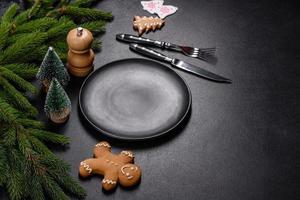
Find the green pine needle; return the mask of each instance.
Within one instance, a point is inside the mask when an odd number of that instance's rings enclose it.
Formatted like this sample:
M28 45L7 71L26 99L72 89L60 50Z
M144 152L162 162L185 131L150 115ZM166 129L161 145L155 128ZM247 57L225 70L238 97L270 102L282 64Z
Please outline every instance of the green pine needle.
M53 178L49 176L43 176L42 178L41 176L42 182L43 187L46 192L51 198L51 199L68 200L70 199L68 197L64 192L59 186Z
M3 50L6 46L10 30L11 30L11 24L9 23L1 23L0 26L0 50Z
M109 12L105 12L98 9L81 8L73 6L66 6L61 9L61 12L66 15L71 17L78 21L89 21L100 20L104 20L111 21L113 18L112 14Z
M26 10L19 9L19 4L12 4L0 19L0 175L0 186L6 188L8 196L11 200L26 199L40 200L47 199L69 199L69 194L80 199L86 196L84 189L68 174L70 166L51 152L46 144L51 143L65 145L69 143L69 138L63 135L57 134L44 130L44 124L31 117L38 113L36 108L31 105L26 95L20 91L36 92L36 88L26 80L34 78L37 73L49 46L54 46L61 60L66 61L68 48L65 40L68 33L71 29L81 26L91 30L95 36L105 31L105 24L113 18L111 14L100 10L87 8L100 0L23 0L31 7ZM71 106L68 98L63 97L57 102L51 101L48 105L49 110L56 109L62 106ZM100 49L100 40L95 38L92 47L95 51ZM52 92L52 96L64 94L62 88Z
M31 188L35 188L29 193L30 199L35 200L45 200L46 198L45 199L43 188L41 184L40 178L37 176L31 176L31 181L29 183L29 187Z
M89 7L93 5L95 3L99 1L100 0L76 0L72 2L71 3L72 6L81 7Z
M95 52L99 52L101 49L101 41L98 39L94 39L93 43L92 43L91 47Z
M22 78L26 79L30 79L34 78L36 74L38 71L38 67L36 65L24 63L15 63L13 64L3 65L4 68L6 68L16 74ZM1 69L1 65L0 67Z
M54 133L52 132L42 130L38 129L34 129L30 128L31 129L27 129L29 134L35 137L44 142L49 142L55 144L60 144L64 145L69 144L69 138L63 135Z
M27 136L30 141L33 148L33 150L42 155L55 156L48 148L47 146L43 144L40 140L35 137L31 135L30 135L28 136Z
M9 95L14 101L21 110L24 111L33 116L37 114L38 112L36 108L32 106L28 100L12 85L5 79L4 78L0 76L0 84L3 88Z
M48 37L50 39L54 39L58 37L65 36L66 38L67 33L72 29L76 27L75 23L73 21L66 17L62 17L52 28L47 31Z
M28 14L28 18L31 18L35 16L36 14L37 16L37 14L41 8L42 4L42 0L35 0L33 5L30 9L30 10Z
M29 9L27 10L26 10L17 15L14 19L14 24L17 26L27 22L29 20L28 15L30 11L30 9Z
M34 32L23 37L18 40L12 45L5 50L0 56L0 63L3 64L13 63L23 57L26 57L29 52L30 52L38 46L42 44L47 38L47 34L46 33L38 32Z
M9 172L8 175L6 185L10 199L15 200L22 200L23 194L23 187L22 182L23 184L22 174L18 171L14 170L10 170L10 174Z
M99 20L97 21L87 22L80 25L80 26L89 30L94 33L93 34L93 35L97 35L101 33L104 33L105 31L105 26L106 22L101 20Z
M44 18L41 18L29 21L30 22L22 24L16 27L16 33L29 33L37 31L42 31L42 32L47 30L51 27L58 21L52 18L46 17L42 17Z
M26 127L30 128L41 129L45 128L44 124L40 121L35 120L27 118L21 118L17 119L17 122L22 125L22 126L26 128Z
M0 121L9 124L15 124L19 113L18 112L17 110L13 108L4 100L0 97Z
M28 91L32 93L37 93L37 88L33 85L22 78L13 72L6 68L2 67L1 69L0 67L0 75L1 75L8 80L12 82L20 88L24 90L24 91Z
M11 23L19 8L19 5L15 3L14 3L6 10L1 19L1 23Z
M4 148L4 144L2 143L0 143L0 175L1 173L0 180L0 186L3 186L6 180L6 173L8 170L8 168L7 163L8 163L5 150Z

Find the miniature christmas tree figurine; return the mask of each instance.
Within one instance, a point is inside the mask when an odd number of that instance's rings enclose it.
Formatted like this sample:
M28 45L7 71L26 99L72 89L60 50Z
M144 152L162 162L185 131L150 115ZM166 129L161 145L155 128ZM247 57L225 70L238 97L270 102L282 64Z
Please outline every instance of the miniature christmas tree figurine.
M59 57L53 48L54 47L49 47L49 48L40 67L38 72L36 76L38 80L42 83L45 88L46 92L48 89L52 79L56 78L62 86L66 86L68 82L70 79L69 75L67 71Z
M65 91L56 78L53 78L50 85L46 98L44 109L44 110L49 118L55 123L64 123L68 118L71 111L71 102Z

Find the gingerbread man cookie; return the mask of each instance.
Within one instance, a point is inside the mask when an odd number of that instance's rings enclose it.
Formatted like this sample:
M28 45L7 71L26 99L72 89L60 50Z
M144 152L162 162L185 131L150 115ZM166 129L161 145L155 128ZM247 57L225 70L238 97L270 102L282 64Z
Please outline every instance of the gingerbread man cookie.
M79 175L82 177L86 177L90 176L94 174L99 174L104 176L102 183L103 189L107 190L107 191L111 190L115 188L118 182L125 187L129 187L137 184L141 177L141 170L139 166L133 164L134 156L132 152L128 151L123 151L119 154L115 154L111 153L111 147L109 143L103 141L95 145L93 152L95 158L87 159L81 162L79 168Z

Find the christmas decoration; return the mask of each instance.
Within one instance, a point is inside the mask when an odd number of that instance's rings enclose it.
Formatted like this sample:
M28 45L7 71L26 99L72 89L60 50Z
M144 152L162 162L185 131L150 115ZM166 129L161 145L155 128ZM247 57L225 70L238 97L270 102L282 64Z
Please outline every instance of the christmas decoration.
M44 109L47 115L54 123L59 123L57 124L63 123L67 120L71 111L71 102L68 96L56 78L53 78L47 94Z
M46 92L48 89L52 79L55 78L59 81L62 86L66 86L70 79L69 75L62 62L53 48L54 47L49 47L49 48L40 67L36 77L43 85L46 89Z
M150 31L150 30L155 31L157 29L159 29L164 25L165 21L157 17L153 18L154 17L148 17L142 16L144 17L136 16L135 16L133 21L133 25L134 29L138 31L139 35L142 35L145 31L146 33Z
M49 199L58 199L62 200L69 199L68 194L75 198L83 198L86 194L84 190L69 174L69 166L50 151L46 145L52 143L64 145L69 143L68 137L47 131L42 123L34 118L38 112L28 99L27 95L34 94L37 90L30 82L26 81L34 78L38 70L38 66L41 62L49 46L53 46L61 59L66 62L68 48L65 39L69 30L80 26L89 29L95 36L103 32L106 22L112 19L112 15L97 9L90 9L89 7L98 0L83 0L63 1L55 0L51 1L29 0L25 0L24 9L20 9L18 4L12 4L5 12L0 20L0 134L0 185L1 189L5 189L9 198L13 200L28 199L38 200ZM94 50L99 48L100 41L96 39L91 46Z
M69 47L68 56L68 66L69 72L75 76L82 77L86 76L87 75L91 72L93 67L94 53L92 49L91 50L91 45L93 41L93 37L92 33L88 30L81 27L78 27L78 28L71 30L68 34L67 38L67 42Z
M79 175L82 177L88 177L94 175L94 174L99 175L103 175L104 177L102 181L102 186L104 190L109 191L115 189L118 183L124 187L131 187L137 184L141 178L141 168L134 164L134 154L130 151L123 151L119 154L115 154L111 153L111 145L107 142L103 141L95 145L93 152L94 158L87 159L81 162L79 168Z
M175 13L178 9L177 7L169 5L163 5L164 1L162 0L154 0L150 1L141 1L141 3L143 7L143 9L147 11L152 14L157 14L160 18L164 19L166 17Z

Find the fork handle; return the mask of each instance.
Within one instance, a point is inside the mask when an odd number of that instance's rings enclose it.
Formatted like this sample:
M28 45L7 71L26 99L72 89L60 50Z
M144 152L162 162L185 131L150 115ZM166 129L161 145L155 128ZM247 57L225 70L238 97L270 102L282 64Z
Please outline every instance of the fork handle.
M171 49L177 51L181 51L181 50L177 45L166 42L155 40L150 39L142 37L134 36L136 35L124 34L117 34L116 37L119 40L131 43L136 43L145 45L158 47L162 49Z

